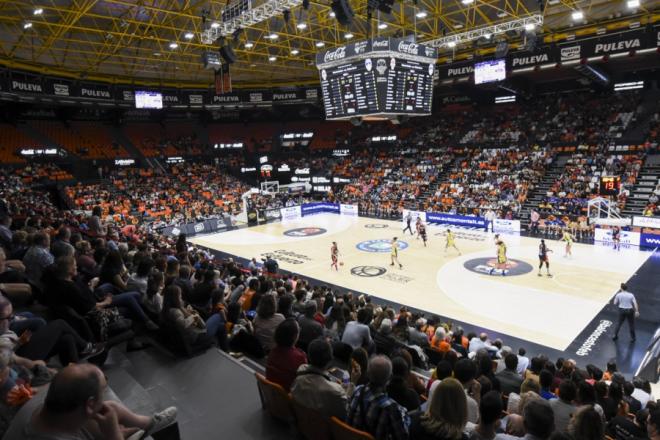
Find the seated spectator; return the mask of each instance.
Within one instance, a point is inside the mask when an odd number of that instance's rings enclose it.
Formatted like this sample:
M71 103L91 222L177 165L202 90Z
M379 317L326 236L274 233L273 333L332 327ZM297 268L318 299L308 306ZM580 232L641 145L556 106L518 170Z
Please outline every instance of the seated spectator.
M421 404L419 396L415 390L408 384L408 376L411 375L409 366L405 359L401 357L396 357L392 359L392 377L387 387L387 395L409 411L417 410Z
M388 357L378 355L369 359L368 371L369 383L356 388L351 400L348 412L347 423L356 428L370 433L377 440L408 440L410 425L410 419L405 408L401 406L386 394L386 387L392 376L392 364Z
M396 339L392 335L392 320L386 318L381 321L380 327L374 336L374 342L375 348L377 353L382 354L389 356L394 349L397 343Z
M522 415L520 408L522 401L522 397L527 394L531 393L539 397L540 387L538 383L530 379L523 381L521 387L520 394L512 392L508 395L507 410L510 414L517 414Z
M349 344L354 349L362 347L369 351L373 343L368 325L371 319L370 310L363 308L358 310L357 321L351 321L346 323L342 338L342 342Z
M549 400L553 399L557 397L551 390L554 383L554 375L549 370L545 369L540 372L539 377L539 382L541 390L540 395L543 399Z
M149 276L154 266L154 261L150 259L141 259L138 264L136 271L129 278L126 284L126 290L131 291L139 292L141 297L147 296L146 294Z
M575 440L602 440L604 437L604 428L601 417L593 407L589 406L582 406L575 412L569 423L568 432Z
M508 354L504 359L505 369L496 375L500 383L501 391L503 394L507 396L511 393L520 393L520 388L523 382L522 377L517 373L518 357L514 354Z
M81 338L77 332L63 320L54 320L49 322L34 333L28 331L19 336L9 329L10 318L13 314L12 304L4 297L0 297L0 341L4 341L14 351L13 362L30 370L39 365L44 366L46 361L57 354L62 365L79 362L83 358L96 356L105 350L105 344L94 344Z
M463 385L467 401L467 411L468 417L467 421L476 424L479 416L478 410L480 395L480 386L479 382L475 380L477 371L476 367L473 361L468 359L460 359L454 367L454 378L456 379Z
M342 420L346 420L346 406L348 398L345 389L327 372L326 367L332 359L332 350L330 344L322 339L315 339L309 345L308 351L309 363L300 366L296 374L296 378L291 387L291 395L293 400L303 406L314 410L328 417L334 416Z
M53 256L50 252L50 238L46 232L36 232L32 239L32 244L28 249L23 259L23 263L25 266L25 273L30 283L40 288L44 288L41 282L42 274L45 268L53 264L54 260Z
M220 296L220 292L218 289L218 275L214 269L208 269L202 272L202 280L195 285L186 300L203 315L208 314L213 304L219 300Z
M577 389L575 385L572 381L565 379L560 384L558 398L550 400L549 402L554 414L554 426L557 431L564 432L568 432L568 425L571 418L577 409L573 403L577 396Z
M7 297L14 303L26 303L30 301L32 297L32 289L23 273L9 267L8 266L5 251L0 247L0 292Z
M147 286L146 294L141 298L141 302L145 309L152 317L156 317L160 315L162 308L163 301L162 292L164 285L164 274L158 270L152 270L149 276Z
M305 303L304 310L304 314L298 317L298 322L300 326L300 333L298 345L304 352L311 341L322 336L323 334L323 327L314 317L317 311L317 302L310 300Z
M99 368L91 364L68 365L56 375L46 393L36 395L40 398L34 398L18 413L5 437L20 440L36 439L45 440L101 438L109 440L118 440L124 438L125 433L135 433L142 430L142 437L147 437L176 421L177 407L170 407L149 417L133 413L119 402L104 399L103 395L107 387L105 376Z
M296 372L300 366L307 363L307 357L305 353L295 346L299 335L299 328L297 322L293 319L286 319L280 323L275 330L274 337L275 346L269 352L266 364L266 378L271 381L279 384L288 392L296 376Z
M276 312L276 299L274 294L267 294L261 298L257 306L256 315L253 321L254 336L257 338L266 352L270 351L274 345L274 340L273 338L275 331L279 324L285 320L284 316Z
M168 325L180 332L181 336L190 344L204 344L207 340L212 339L224 349L226 350L226 342L227 336L225 326L225 318L219 313L213 314L208 320L204 321L196 311L189 306L184 307L181 295L181 290L178 286L170 285L163 290L163 304L161 314L161 324Z
M525 438L533 438L541 440L548 439L555 429L555 419L553 415L553 410L547 401L540 399L534 399L525 406L523 414L523 421L525 430L527 434Z
M415 326L409 329L408 339L409 345L416 345L422 347L422 348L430 346L428 337L423 330L426 325L426 320L423 318L418 318L415 322Z
M624 394L623 399L628 405L631 413L635 414L642 409L641 402L632 396L633 392L634 392L635 388L632 382L626 381L623 386Z
M499 431L503 410L502 399L500 393L496 391L491 391L482 396L479 407L479 422L470 433L470 440L493 440Z
M416 412L411 415L412 419L410 434L410 439L431 440L464 440L468 438L464 432L468 419L468 411L466 395L460 382L451 378L447 378L440 383L432 395L427 412Z
M604 432L609 436L614 438L617 440L632 440L646 437L646 424L648 416L648 410L642 410L635 412L631 412L636 415L633 421L627 416L631 413L630 408L626 402L622 402L616 416L609 421Z

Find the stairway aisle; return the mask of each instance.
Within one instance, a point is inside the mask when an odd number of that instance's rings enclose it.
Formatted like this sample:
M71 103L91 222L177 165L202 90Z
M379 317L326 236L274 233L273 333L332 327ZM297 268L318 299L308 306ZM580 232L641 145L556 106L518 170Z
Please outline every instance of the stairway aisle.
M563 155L556 157L551 166L542 177L541 180L533 190L527 194L528 196L525 202L522 206L519 216L522 228L526 229L529 222L530 213L533 208L537 208L551 187L560 177L570 156Z
M636 185L632 188L630 196L627 199L622 214L626 216L642 215L644 209L648 203L648 199L656 187L660 182L660 154L647 156L640 170Z

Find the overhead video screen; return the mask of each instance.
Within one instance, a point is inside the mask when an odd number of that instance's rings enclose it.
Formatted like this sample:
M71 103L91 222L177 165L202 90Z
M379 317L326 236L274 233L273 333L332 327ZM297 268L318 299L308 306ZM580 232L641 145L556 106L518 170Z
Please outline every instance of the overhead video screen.
M135 104L137 109L163 109L163 101L162 94L157 92L141 91L135 91Z
M497 60L487 61L474 64L474 76L475 84L480 84L501 81L506 78L506 66L505 59L499 59Z

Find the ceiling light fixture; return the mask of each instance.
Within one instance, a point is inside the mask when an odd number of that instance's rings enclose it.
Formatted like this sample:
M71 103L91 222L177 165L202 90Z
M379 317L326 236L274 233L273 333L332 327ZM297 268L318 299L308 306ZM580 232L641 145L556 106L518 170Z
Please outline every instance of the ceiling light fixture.
M249 49L255 46L254 45L252 42L246 42L244 46L247 49Z
M294 49L292 50L291 51L291 55L295 55L294 56L299 54L300 53L299 50L295 49Z
M330 17L335 18L336 15L334 11L331 11L329 14Z
M579 21L583 19L584 18L584 14L583 12L578 10L579 11L576 11L572 12L571 16L574 21Z
M319 47L324 47L325 45L326 44L322 41L318 41L315 45L315 46L321 48Z
M211 24L211 28L216 29L220 27L220 23L216 22L214 22Z
M483 36L486 40L490 40L490 39L492 35L490 34L484 34Z
M171 49L175 49L178 48L178 44L176 42L172 42L169 44L169 48Z
M349 32L344 35L345 39L352 39L354 36L355 35Z
M425 11L420 11L416 13L416 17L420 19L426 18L428 15L429 14Z
M627 3L627 7L630 9L635 9L639 7L640 7L640 0L628 0Z
M184 36L185 39L190 40L194 38L194 33L190 32L187 32Z
M533 31L535 28L536 27L535 24L531 23L528 23L524 25L524 29L527 31Z
M27 22L23 24L23 29L29 29L34 25L30 22Z
M307 24L305 22L301 22L296 25L297 29L302 30L306 29L307 28Z
M271 56L267 59L271 62L273 62L277 60L278 59L274 56Z
M272 33L266 37L272 40L278 39L278 35L276 33Z
M385 23L379 23L378 25L378 29L382 30L387 28L389 26Z
M43 9L41 8L36 8L33 12L33 13L35 16L43 14Z
M462 0L462 4L467 5L474 3L474 0Z
M450 42L448 42L447 45L448 47L452 48L456 47L456 43L452 41Z

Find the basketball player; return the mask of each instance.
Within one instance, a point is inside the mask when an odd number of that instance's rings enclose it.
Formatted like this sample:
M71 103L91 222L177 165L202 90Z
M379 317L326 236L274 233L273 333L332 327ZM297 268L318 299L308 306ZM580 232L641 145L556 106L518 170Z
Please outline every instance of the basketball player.
M425 247L427 246L427 235L425 225L420 221L419 221L417 226L419 235L422 239Z
M455 244L455 237L453 233L450 229L447 229L446 239L445 254L446 254L448 249L450 248L454 248L459 253L459 257L462 254Z
M615 226L613 229L612 234L612 238L614 246L614 250L620 251L620 239L621 231L619 227Z
M502 276L505 276L507 259L506 253L507 249L505 244L502 240L498 240L496 244L497 244L497 263L496 268L501 269L502 271ZM492 274L492 269L491 272Z
M414 235L413 230L412 232L411 226L412 216L410 212L409 212L406 217L406 221L407 225L406 228L403 229L403 234L405 234L405 230L409 230L411 235Z
M420 226L422 225L421 218L419 217L417 217L416 224L416 235L417 233L416 239L419 239L420 237Z
M397 237L394 237L391 244L391 262L390 266L394 266L396 262L401 270L403 266L399 261L398 258L398 248Z
M331 269L334 267L338 272L338 257L339 253L337 244L333 240L331 248Z
M563 229L563 235L561 240L565 242L566 244L565 249L565 253L564 257L566 258L570 256L572 257L572 253L571 250L572 244L575 238L570 233L567 229Z
M548 277L552 277L549 271L549 265L548 252L552 252L552 250L548 248L545 243L544 239L541 239L539 246L539 261L538 276L540 277L542 276L541 271L543 264L545 263L547 275Z

